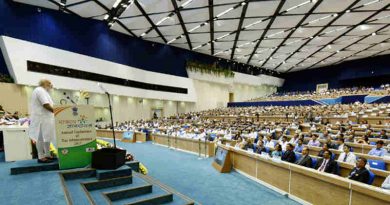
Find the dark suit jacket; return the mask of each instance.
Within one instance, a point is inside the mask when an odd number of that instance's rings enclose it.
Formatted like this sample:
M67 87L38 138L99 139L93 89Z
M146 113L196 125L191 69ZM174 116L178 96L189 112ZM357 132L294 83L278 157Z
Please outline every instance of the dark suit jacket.
M266 152L266 151L265 147L259 148L261 147L256 147L256 148L255 152L259 154L263 153L261 152Z
M312 167L312 158L308 155L302 157L295 163L298 165L299 165L310 168Z
M294 151L285 151L281 158L283 160L281 161L286 161L292 163L294 163L296 161L296 157Z
M358 170L357 170L356 166L351 172L352 173L350 173L348 178L352 180L358 181L364 183L366 183L367 184L369 180L369 171L364 167Z
M338 174L338 170L337 169L338 165L335 161L330 159L330 160L326 166L324 171L328 173L336 174L336 175ZM322 158L318 160L315 166L316 171L319 167L320 167L323 162L324 159Z

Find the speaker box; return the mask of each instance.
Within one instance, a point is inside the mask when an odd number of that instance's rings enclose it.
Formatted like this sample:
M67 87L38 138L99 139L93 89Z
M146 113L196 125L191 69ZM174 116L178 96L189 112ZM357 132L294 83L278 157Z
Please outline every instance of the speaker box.
M92 155L92 168L99 169L116 169L124 165L125 163L126 150L117 149L113 148L103 148L101 149L93 152Z

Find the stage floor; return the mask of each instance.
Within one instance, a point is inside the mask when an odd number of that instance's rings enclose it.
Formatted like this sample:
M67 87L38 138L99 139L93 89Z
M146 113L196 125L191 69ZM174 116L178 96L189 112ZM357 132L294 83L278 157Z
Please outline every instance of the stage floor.
M298 203L243 176L235 172L227 174L222 174L216 171L211 165L212 159L203 159L199 160L198 156L147 143L135 143L133 144L118 142L118 146L125 148L134 155L136 159L144 164L148 169L148 175L173 188L177 191L187 196L204 205L221 204L231 205L250 204L254 205L259 204L290 204L294 205ZM53 171L33 173L18 175L10 175L10 168L15 166L17 162L11 163L5 163L0 152L0 194L0 198L8 204L13 204L17 205L22 204L55 204L57 205L66 204L65 197L61 186L61 182L57 171Z

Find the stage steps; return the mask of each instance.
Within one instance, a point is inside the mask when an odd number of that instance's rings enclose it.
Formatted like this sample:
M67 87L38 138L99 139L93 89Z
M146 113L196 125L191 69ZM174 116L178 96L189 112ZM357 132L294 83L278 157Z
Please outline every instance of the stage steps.
M95 205L99 204L120 205L125 205L129 204L136 205L152 205L156 204L179 205L186 205L195 204L195 202L187 197L164 185L152 178L133 171L132 167L139 167L129 163L115 170L80 169L76 170L59 172L65 195L69 205L77 204Z

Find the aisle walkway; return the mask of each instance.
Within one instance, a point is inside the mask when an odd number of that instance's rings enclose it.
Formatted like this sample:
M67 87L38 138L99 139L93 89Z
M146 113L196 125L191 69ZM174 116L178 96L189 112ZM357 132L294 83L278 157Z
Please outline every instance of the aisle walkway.
M300 204L243 176L235 172L228 174L222 174L216 171L211 165L212 159L205 159L199 160L197 156L192 154L176 151L149 143L139 144L131 144L118 142L118 146L125 148L135 155L136 159L142 162L149 170L149 175L172 187L178 191L205 205L215 205L219 204L230 205L273 205Z

